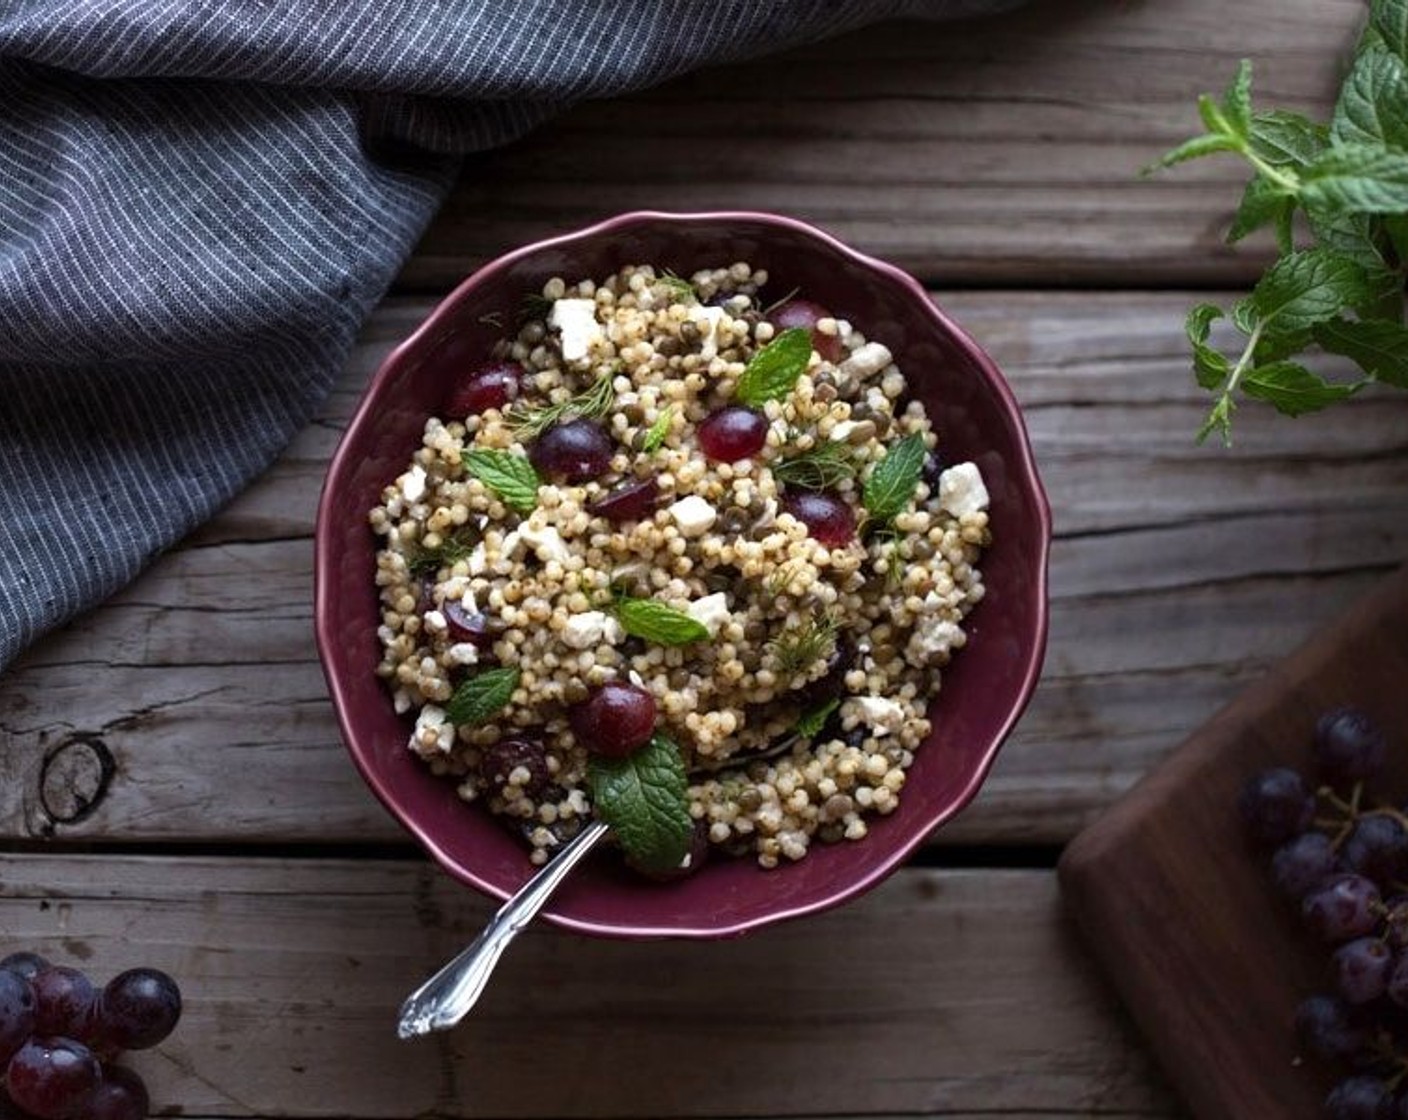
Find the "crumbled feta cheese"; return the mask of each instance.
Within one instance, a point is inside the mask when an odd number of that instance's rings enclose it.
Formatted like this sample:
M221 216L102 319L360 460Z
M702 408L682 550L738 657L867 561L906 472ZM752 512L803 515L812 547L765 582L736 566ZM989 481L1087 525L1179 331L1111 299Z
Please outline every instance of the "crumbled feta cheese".
M843 420L836 423L832 428L830 434L830 439L834 441L846 441L854 430L858 427L858 422L849 420Z
M697 600L691 601L686 608L686 613L705 626L711 637L715 637L723 623L729 619L731 613L728 607L726 592L717 592Z
M911 660L928 661L962 647L966 642L966 635L961 626L947 619L930 617L923 618L918 622L907 646L907 653Z
M485 544L482 540L477 543L467 559L467 566L471 576L480 576L487 570L487 553Z
M559 330L563 359L569 361L578 361L587 357L592 344L603 337L603 331L596 319L596 302L591 299L559 299L554 302L548 317L548 325Z
M430 610L424 614L424 622L427 629L433 633L437 633L445 631L448 625L447 621L443 613L439 610Z
M426 491L427 474L424 468L419 465L414 465L400 480L400 488L405 500L410 503L416 503L423 497Z
M409 745L410 749L427 758L436 753L449 753L455 741L455 726L448 721L447 713L437 706L428 703L421 710L417 717L416 724L411 734Z
M477 664L479 659L479 652L477 646L471 642L462 642L451 645L446 652L448 659L456 664L463 665L470 665Z
M949 468L942 472L939 479L938 492L940 508L958 517L988 509L989 495L977 466L971 462L963 462Z
M901 731L905 718L904 711L900 704L887 698L879 697L857 697L851 701L860 717L871 729L876 738Z
M717 333L719 325L726 313L724 307L712 306L702 306L695 309L691 317L701 331L701 358L708 362L718 355L718 342Z
M845 381L865 381L887 367L893 362L892 354L882 343L868 342L859 347L840 363L837 370Z
M555 526L537 528L530 521L521 525L517 531L516 547L521 544L532 548L540 560L546 562L555 560L560 563L565 562L570 558L571 552Z
M570 616L562 635L563 642L573 649L582 650L596 648L603 640L613 645L624 639L625 634L618 621L613 617L601 611L592 610Z
M687 537L697 536L707 531L715 522L717 515L715 508L707 501L697 495L690 495L668 506L668 511L683 535Z
M412 706L412 699L407 689L403 688L397 688L393 695L393 705L394 709L397 714L403 714L409 711Z

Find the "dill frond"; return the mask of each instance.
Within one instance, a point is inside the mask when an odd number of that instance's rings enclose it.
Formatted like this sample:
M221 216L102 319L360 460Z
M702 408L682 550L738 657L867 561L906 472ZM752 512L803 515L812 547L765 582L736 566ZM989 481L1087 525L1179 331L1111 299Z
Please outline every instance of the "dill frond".
M849 444L834 440L819 440L810 448L783 456L769 466L775 480L785 484L815 490L833 489L842 482L856 477L857 469L854 453Z
M597 418L609 411L614 401L615 392L613 379L610 375L601 377L586 390L562 401L534 408L518 405L511 407L505 418L515 438L524 442L535 438L570 415L583 418Z

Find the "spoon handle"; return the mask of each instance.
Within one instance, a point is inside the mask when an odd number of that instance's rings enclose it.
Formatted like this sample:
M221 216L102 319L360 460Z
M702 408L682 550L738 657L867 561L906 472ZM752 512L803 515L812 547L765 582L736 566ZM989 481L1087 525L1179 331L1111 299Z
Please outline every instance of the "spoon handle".
M479 998L501 954L517 934L532 920L571 870L609 830L604 822L594 821L588 824L499 909L474 942L440 969L406 999L400 1010L397 1031L399 1038L406 1039L449 1028L459 1023Z

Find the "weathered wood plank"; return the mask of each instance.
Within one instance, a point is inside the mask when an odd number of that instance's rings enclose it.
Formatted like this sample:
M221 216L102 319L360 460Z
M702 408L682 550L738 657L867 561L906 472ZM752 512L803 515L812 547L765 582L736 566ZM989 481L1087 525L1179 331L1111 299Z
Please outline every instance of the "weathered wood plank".
M1060 843L1068 838L1270 662L1285 653L1408 554L1408 402L1385 393L1298 423L1244 408L1234 452L1190 442L1202 406L1187 374L1181 323L1190 295L1096 294L955 294L942 299L1002 363L1024 405L1056 514L1051 640L1044 683L978 801L939 837L947 843ZM0 682L0 835L102 840L386 841L402 835L367 794L340 747L311 640L311 524L323 467L361 386L386 350L425 314L424 301L393 301L377 314L322 418L299 436L278 466L215 521L112 602L39 645Z
M875 892L839 911L723 943L620 943L533 930L507 955L480 1007L457 1032L408 1045L393 1039L394 1010L407 991L479 929L489 904L423 863L38 856L0 858L0 924L10 940L80 965L102 979L137 962L166 968L181 982L187 1006L182 1026L158 1051L131 1056L160 1106L186 1115L560 1117L904 1116L1180 1115L1065 923L1052 872L903 872Z
M937 283L1012 282L1048 287L1072 281L1153 285L1245 282L1264 259L1266 242L1233 251L1222 240L1244 178L1231 158L1190 167L1144 182L1137 170L1199 128L1193 100L1199 92L1224 88L1244 54L1257 64L1257 102L1325 114L1364 7L1361 0L1165 0L1157 4L1033 3L1025 11L960 25L890 24L758 61L700 72L648 93L579 107L515 146L471 160L460 184L401 276L403 287L443 289L481 262L511 247L627 209L772 209L817 222L860 248L887 257Z

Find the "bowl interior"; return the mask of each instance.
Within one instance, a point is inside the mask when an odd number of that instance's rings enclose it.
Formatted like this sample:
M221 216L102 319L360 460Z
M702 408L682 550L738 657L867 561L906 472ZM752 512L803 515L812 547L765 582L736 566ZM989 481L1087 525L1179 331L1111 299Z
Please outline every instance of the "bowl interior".
M982 564L987 594L965 623L970 641L949 666L931 714L936 728L916 756L895 814L870 820L870 835L860 843L815 844L802 862L767 873L748 861L714 860L696 875L672 884L649 883L620 868L614 856L594 856L557 894L544 916L573 929L616 936L719 936L821 908L857 893L880 879L972 797L1035 684L1044 651L1049 514L1016 405L992 362L934 306L914 280L799 223L766 215L654 215L634 215L502 257L461 285L377 373L339 448L326 481L317 528L317 623L320 649L347 745L367 781L387 806L457 878L503 898L532 873L524 847L488 814L457 799L452 783L438 779L406 748L410 722L394 713L384 684L376 677L378 605L372 582L376 544L366 521L384 486L402 471L455 372L484 358L504 324L512 325L523 298L552 276L600 278L629 263L651 263L680 273L744 259L769 271L768 295L775 300L796 288L890 348L937 427L947 461L976 461L990 491L994 543Z

